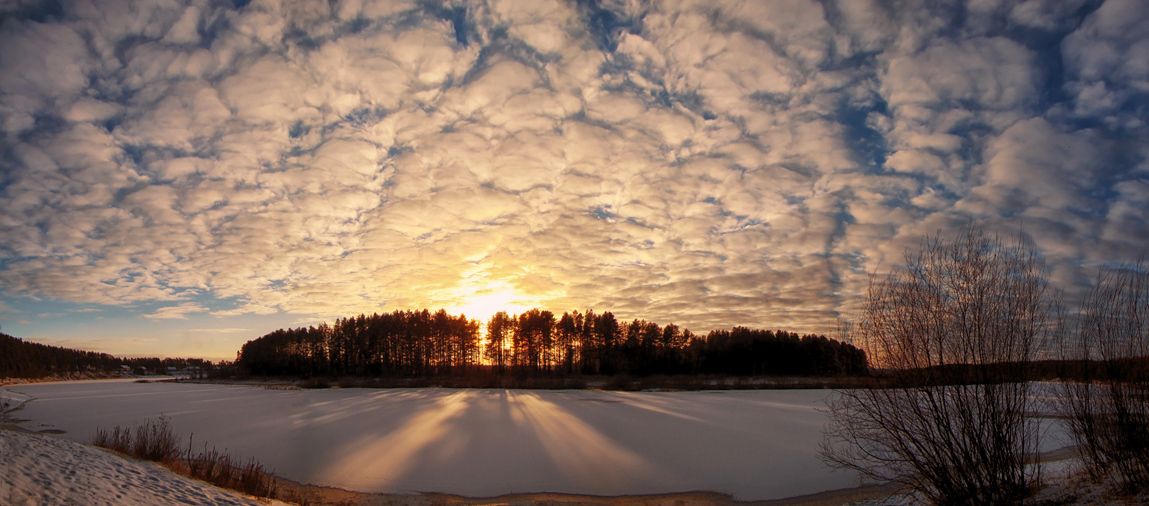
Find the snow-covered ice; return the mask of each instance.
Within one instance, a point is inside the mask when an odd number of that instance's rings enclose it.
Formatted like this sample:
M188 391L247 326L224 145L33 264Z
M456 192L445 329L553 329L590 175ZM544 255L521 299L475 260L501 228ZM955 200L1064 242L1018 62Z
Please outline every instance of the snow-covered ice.
M48 436L0 430L0 504L16 506L66 505L105 506L152 506L162 504L212 505L219 506L269 506L283 503L276 501L260 501L173 473L157 464L127 459L107 451Z
M136 424L162 414L168 416L178 435L193 435L197 447L207 443L243 457L254 457L278 475L296 481L366 492L400 493L437 492L483 497L512 493L549 492L600 495L620 495L704 491L728 493L741 500L777 499L857 486L856 474L829 469L818 460L817 449L827 417L820 409L829 390L785 390L670 392L541 391L462 389L361 389L283 390L211 384L155 383L110 380L19 385L0 388L0 396L27 401L17 414L29 428L64 430L63 437L87 443L97 427ZM1042 450L1054 450L1064 444L1047 434Z
M480 497L521 492L550 492L607 495L661 493L701 490L729 493L740 499L775 499L858 485L854 475L822 466L816 454L826 416L818 410L828 391L800 390L697 392L646 392L390 389L271 390L251 387L202 384L142 383L114 380L9 386L10 395L32 397L17 414L32 424L66 431L64 437L86 443L98 427L133 425L161 413L169 417L177 433L245 457L253 456L278 475L297 481L368 492L441 492Z

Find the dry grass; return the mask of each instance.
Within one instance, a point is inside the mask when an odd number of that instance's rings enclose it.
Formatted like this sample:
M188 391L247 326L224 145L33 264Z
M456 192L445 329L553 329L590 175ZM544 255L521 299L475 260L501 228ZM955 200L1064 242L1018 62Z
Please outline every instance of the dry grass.
M193 452L191 436L186 450L181 449L168 419L161 415L157 420L149 419L134 428L117 426L110 429L101 428L97 430L92 442L95 446L106 448L122 454L159 463L175 472L225 488L256 497L277 498L277 479L252 458L246 462L214 448L209 449L205 443L203 451Z

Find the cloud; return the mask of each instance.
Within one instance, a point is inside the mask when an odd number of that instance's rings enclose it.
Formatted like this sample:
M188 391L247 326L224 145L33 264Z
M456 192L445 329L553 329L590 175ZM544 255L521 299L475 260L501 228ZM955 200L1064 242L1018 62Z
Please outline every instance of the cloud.
M9 154L0 164L0 283L8 297L42 297L95 305L170 304L144 317L155 319L294 313L309 322L361 312L459 305L467 295L509 289L527 302L557 310L589 307L704 330L738 324L826 332L862 293L870 273L890 268L920 236L975 219L990 226L1027 230L1048 253L1062 281L1075 283L1086 269L1145 247L1146 214L1145 85L1146 10L1139 2L974 2L962 14L932 2L632 2L586 3L530 1L436 2L255 0L241 8L200 1L66 3L58 16L13 8L0 28L0 149Z
M1149 31L1146 27L1149 15L1143 4L1128 0L1109 0L1088 16L1078 29L1064 39L1062 46L1067 72L1066 90L1075 96L1074 113L1088 117L1099 117L1114 127L1137 128L1144 126L1144 105L1149 88L1149 64L1144 63L1149 56Z
M186 320L189 313L198 313L207 312L208 309L196 303L185 302L175 306L170 306L158 308L154 313L142 315L144 318L155 319L173 319Z
M1024 26L1038 28L1046 30L1056 30L1064 28L1072 23L1076 13L1086 4L1086 0L1024 0L1009 7L1008 20Z

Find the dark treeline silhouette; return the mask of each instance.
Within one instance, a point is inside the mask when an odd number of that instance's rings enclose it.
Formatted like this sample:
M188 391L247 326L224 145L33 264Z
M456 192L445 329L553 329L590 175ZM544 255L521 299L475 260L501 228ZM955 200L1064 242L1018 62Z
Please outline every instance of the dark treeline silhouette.
M38 378L53 375L94 371L110 371L119 368L122 361L108 354L64 348L26 341L0 332L0 378Z
M109 354L52 346L23 340L0 332L0 378L11 378L32 379L86 373L120 373L124 365L129 366L134 374L157 374L166 372L173 368L180 370L192 369L202 371L215 367L210 361L193 358L118 358Z
M195 358L170 358L142 357L140 358L121 358L117 359L120 364L129 366L135 374L160 374L174 370L186 372L193 372L214 370L215 366L210 360ZM221 366L228 363L220 361Z
M243 344L236 363L243 371L258 376L368 376L413 377L465 375L478 371L522 375L664 375L689 374L829 376L866 374L866 355L856 347L822 336L736 327L732 330L714 331L703 338L673 324L663 326L637 318L629 323L619 322L611 312L575 311L556 317L551 311L532 309L516 316L498 312L487 323L487 338L482 340L479 321L451 315L442 309L436 312L408 310L338 319L333 325L279 330Z

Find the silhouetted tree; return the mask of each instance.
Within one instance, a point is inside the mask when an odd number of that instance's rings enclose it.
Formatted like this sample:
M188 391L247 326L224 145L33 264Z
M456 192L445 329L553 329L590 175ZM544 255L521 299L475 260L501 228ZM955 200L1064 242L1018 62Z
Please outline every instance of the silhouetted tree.
M1136 492L1149 486L1149 273L1143 261L1101 271L1096 284L1084 299L1079 312L1080 318L1066 357L1080 363L1080 374L1076 381L1063 382L1060 408L1090 470L1099 478L1113 470L1126 491Z
M506 368L509 362L508 355L510 344L510 339L513 333L513 321L506 312L500 311L491 317L487 326L487 357L498 373L502 373Z
M938 505L1002 505L1028 495L1034 482L1035 467L1027 465L1037 453L1037 422L1028 416L1032 400L1026 369L1038 346L1055 331L1056 303L1047 291L1043 264L1031 243L1020 239L1009 245L973 226L963 229L954 240L926 239L917 253L906 252L904 267L896 269L884 279L872 281L854 335L872 360L885 371L883 388L841 390L828 403L831 422L821 449L822 457L833 466L855 470L873 480L902 482Z
M337 319L334 325L278 330L243 345L235 366L255 375L336 376L350 375L423 376L470 374L484 357L495 375L513 371L517 374L696 374L701 373L754 375L765 374L820 375L863 374L866 368L865 355L851 346L819 336L802 336L741 328L713 332L704 340L672 323L665 327L640 319L621 326L610 312L565 313L557 320L552 312L535 308L515 316L499 311L488 321L486 346L480 349L479 322L441 311L399 311Z

